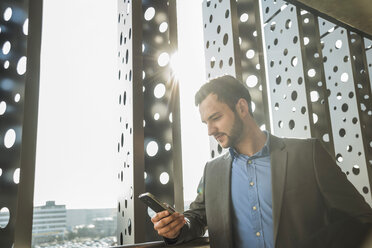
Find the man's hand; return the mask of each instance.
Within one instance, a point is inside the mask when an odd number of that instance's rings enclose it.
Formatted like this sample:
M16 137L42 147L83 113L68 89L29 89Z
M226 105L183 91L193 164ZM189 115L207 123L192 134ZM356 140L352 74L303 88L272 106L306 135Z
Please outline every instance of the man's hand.
M155 216L151 218L152 223L154 224L154 228L158 233L159 235L169 239L173 239L177 237L180 233L181 228L183 227L186 222L186 221L183 215L177 212L176 212L171 215L170 214L167 210L166 210L156 214Z

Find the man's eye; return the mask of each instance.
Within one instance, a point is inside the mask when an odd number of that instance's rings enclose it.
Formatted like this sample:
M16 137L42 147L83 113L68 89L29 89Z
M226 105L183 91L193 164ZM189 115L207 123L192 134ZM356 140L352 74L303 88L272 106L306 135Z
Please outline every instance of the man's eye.
M213 118L213 120L217 120L220 119L221 116L216 116L218 117Z

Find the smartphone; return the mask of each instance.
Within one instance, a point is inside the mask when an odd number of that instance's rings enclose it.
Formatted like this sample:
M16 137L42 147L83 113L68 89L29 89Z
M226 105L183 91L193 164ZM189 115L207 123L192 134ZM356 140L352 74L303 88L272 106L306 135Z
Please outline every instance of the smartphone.
M147 192L140 195L139 198L141 200L149 207L154 211L157 213L166 210L168 210L170 214L172 214L177 211L174 208L168 204L161 203L155 196L148 192Z

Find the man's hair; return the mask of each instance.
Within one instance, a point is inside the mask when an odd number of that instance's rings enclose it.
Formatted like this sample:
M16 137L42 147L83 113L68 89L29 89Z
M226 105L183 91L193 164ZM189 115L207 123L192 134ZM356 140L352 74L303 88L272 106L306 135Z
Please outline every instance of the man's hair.
M237 79L229 75L225 75L220 77L215 78L204 84L195 95L195 104L196 106L200 105L203 100L211 93L217 95L217 99L222 102L228 105L234 113L236 111L235 107L238 101L242 98L246 100L248 104L250 114L253 116L251 106L251 97L247 87Z

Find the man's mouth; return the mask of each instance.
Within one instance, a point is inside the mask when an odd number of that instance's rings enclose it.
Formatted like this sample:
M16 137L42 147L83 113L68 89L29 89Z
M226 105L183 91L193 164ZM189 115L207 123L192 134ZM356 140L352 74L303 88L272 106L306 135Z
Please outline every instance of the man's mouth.
M219 141L220 138L222 138L223 134L219 134L214 136L217 141Z

